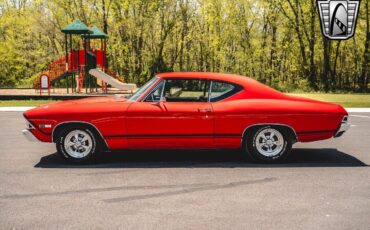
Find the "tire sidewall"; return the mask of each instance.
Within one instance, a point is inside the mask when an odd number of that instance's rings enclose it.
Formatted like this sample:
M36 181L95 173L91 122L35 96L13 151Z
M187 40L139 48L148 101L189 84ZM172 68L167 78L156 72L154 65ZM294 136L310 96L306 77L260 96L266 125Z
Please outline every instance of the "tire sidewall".
M60 154L66 159L69 161L78 163L79 162L85 162L92 158L96 153L97 144L96 139L92 131L87 128L77 127L69 127L62 131L59 136L57 143L57 149ZM89 135L90 135L92 142L92 147L89 153L89 154L84 157L80 158L76 158L68 154L64 146L65 137L71 132L75 130L80 130L85 132Z

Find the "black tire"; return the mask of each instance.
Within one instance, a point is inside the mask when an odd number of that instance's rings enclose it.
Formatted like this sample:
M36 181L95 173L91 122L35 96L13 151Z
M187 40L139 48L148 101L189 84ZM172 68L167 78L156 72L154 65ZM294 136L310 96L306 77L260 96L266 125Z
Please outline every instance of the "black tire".
M245 137L244 144L244 149L250 157L253 160L260 163L276 163L281 162L287 158L291 150L293 142L293 138L286 129L280 127L272 126L259 126L261 127L254 128L249 131ZM273 131L274 135L271 139L271 132L268 140L261 137L269 133L269 131ZM277 143L282 143L278 146L270 142L276 141L278 140L282 140ZM263 144L270 140L269 145Z
M68 126L59 133L56 143L57 152L66 160L69 162L78 164L87 163L91 162L97 159L100 154L101 150L101 145L100 141L97 136L95 131L87 127L80 125L72 125ZM84 143L87 145L88 142L89 147L89 151L85 152L82 157L77 157L69 153L71 150L66 149L65 142L67 141L66 139L69 135L75 133L73 132L77 132L81 134L87 134L90 139Z

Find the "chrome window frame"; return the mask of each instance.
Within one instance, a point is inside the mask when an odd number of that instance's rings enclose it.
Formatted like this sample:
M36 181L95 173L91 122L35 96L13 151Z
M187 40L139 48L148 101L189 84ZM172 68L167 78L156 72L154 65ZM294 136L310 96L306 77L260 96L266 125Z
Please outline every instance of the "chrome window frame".
M163 101L163 95L167 80L168 79L163 79L164 82L161 94L160 99L160 101Z
M208 103L212 103L210 101L211 97L213 82L213 80L208 80L210 81L208 93L208 101L207 99Z
M212 84L212 80L210 79L193 78L163 78L165 79L160 79L164 81L164 84L162 89L160 101L163 101L163 96L167 80L175 79L178 80L178 79L183 80L196 80L210 82L208 92L208 97L206 102L209 103L210 103L210 93ZM144 102L147 96L149 96L150 93L154 91L150 91L145 97L145 99L141 101ZM156 89L156 85L153 89L154 90ZM161 81L157 84L158 85ZM190 103L195 103L193 102L192 102Z

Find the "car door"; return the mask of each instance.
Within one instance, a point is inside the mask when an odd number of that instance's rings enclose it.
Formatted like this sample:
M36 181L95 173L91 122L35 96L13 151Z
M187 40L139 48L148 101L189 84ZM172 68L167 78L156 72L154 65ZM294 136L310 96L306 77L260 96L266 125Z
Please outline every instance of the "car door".
M213 109L214 129L214 148L240 148L241 142L242 134L246 126L245 123L249 120L248 118L249 114L240 113L238 109L239 105L237 100L232 100L233 96L237 96L238 92L242 91L244 88L234 83L212 80L211 87L209 99Z
M155 148L211 148L213 145L213 120L212 107L208 100L209 88L209 81L198 79L185 79L177 78L175 79L164 79L140 102L136 102L131 105L127 112L126 124L128 135L128 143L130 148L150 149Z

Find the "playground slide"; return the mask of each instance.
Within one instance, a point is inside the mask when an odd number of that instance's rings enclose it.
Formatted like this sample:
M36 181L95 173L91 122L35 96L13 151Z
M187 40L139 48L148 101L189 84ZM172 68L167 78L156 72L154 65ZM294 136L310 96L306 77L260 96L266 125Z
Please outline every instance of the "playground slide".
M109 75L97 69L91 69L89 72L90 74L98 79L99 79L120 90L134 92L137 88L136 84L123 83Z

